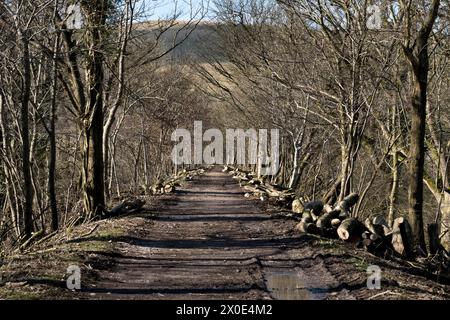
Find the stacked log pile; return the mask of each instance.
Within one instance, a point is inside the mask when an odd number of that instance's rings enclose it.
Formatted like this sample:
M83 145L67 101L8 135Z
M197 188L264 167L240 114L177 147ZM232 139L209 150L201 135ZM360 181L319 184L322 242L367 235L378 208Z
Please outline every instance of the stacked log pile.
M255 196L263 200L275 198L275 202L285 207L289 207L296 218L300 220L295 229L302 233L307 233L329 238L341 239L346 242L354 243L372 253L379 255L384 255L395 252L399 256L407 258L412 255L412 236L411 227L405 217L396 218L391 229L383 215L378 214L368 217L363 222L352 216L352 208L358 203L359 195L355 193L350 194L341 201L333 206L325 204L321 201L314 201L304 202L301 198L297 198L291 190L269 183L265 177L257 178L254 173L227 166L222 170L231 174L246 191L245 197Z
M259 177L254 173L249 171L242 170L238 168L234 168L229 166L225 166L222 172L227 172L232 175L233 179L239 181L239 185L244 188L246 192L244 196L247 197L254 196L258 197L262 201L270 200L275 202L280 205L287 206L291 204L294 199L294 193L290 189L274 184L270 183L265 176Z
M325 205L320 201L311 201L303 204L303 212L301 212L301 220L296 229L302 232L306 232L332 238L339 238L346 241L354 241L358 234L362 233L362 227L360 222L356 219L350 216L350 208L358 202L358 194L350 194L334 207Z
M165 180L160 179L158 182L154 184L151 188L146 191L153 195L158 195L175 192L176 188L180 186L182 182L186 181L190 181L196 176L203 174L206 171L202 168L198 169L190 170L183 169L176 174L172 176Z
M392 228L389 225L383 215L377 214L366 218L364 223L351 215L351 208L357 203L359 198L355 192L346 197L334 207L323 205L318 201L308 202L302 205L304 209L301 213L301 220L295 230L306 233L314 234L330 238L338 238L344 241L354 243L372 253L382 256L394 252L399 256L406 258L411 257L413 252L412 243L412 235L411 228L406 218L402 217L395 219ZM297 205L294 212L298 212Z
M395 219L392 228L389 225L383 215L377 214L366 218L364 223L351 215L351 208L357 203L359 198L355 192L346 197L334 207L322 205L317 201L310 202L303 204L304 209L301 213L301 222L296 227L297 231L314 234L330 238L338 238L344 241L354 243L370 252L381 256L393 252L400 256L407 258L412 256L412 235L411 228L406 218L402 217Z

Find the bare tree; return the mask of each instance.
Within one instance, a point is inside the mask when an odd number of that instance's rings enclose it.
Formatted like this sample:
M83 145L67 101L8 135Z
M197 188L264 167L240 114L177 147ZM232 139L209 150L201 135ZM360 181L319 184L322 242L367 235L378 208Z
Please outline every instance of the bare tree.
M414 18L413 1L401 1L404 18L404 31L405 40L403 46L404 52L410 63L413 76L411 99L411 120L410 143L408 160L409 164L409 189L408 193L409 213L409 218L412 225L415 241L417 246L424 251L426 251L423 217L423 185L425 154L425 141L427 98L429 63L429 56L428 45L430 36L435 22L437 18L440 2L439 0L433 0L423 22L420 25L419 30L415 30L416 21Z

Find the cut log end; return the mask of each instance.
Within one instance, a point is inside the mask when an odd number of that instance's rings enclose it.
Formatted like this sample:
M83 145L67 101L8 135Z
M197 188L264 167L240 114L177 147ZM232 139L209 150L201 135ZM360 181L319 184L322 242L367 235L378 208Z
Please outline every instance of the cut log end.
M343 221L342 222L338 228L337 231L339 238L345 241L354 241L358 239L359 238L360 230L360 222L354 218L348 218Z
M292 203L292 211L299 214L303 213L304 209L304 207L302 203L299 199L295 199Z
M335 228L338 228L341 223L341 220L339 219L332 219L331 222L331 226Z

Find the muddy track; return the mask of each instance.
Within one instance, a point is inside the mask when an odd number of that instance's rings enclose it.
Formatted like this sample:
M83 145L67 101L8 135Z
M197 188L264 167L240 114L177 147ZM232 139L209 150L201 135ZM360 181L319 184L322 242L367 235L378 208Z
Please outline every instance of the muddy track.
M149 212L140 225L116 243L112 267L99 272L99 279L84 290L90 298L107 299L327 299L330 288L338 287L339 283L328 270L320 255L315 255L303 236L292 233L293 221L272 217L262 209L259 201L243 197L243 191L230 176L215 169L179 189L173 197L167 199L155 217L154 212ZM343 289L339 294L344 298L353 298Z

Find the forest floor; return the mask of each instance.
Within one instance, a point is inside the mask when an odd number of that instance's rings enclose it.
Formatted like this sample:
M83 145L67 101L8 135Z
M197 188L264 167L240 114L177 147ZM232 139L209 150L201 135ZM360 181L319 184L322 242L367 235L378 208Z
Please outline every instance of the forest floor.
M450 286L428 279L411 263L390 261L378 258L341 241L300 234L293 229L297 222L277 213L277 209L254 198L245 198L242 188L227 174L215 169L186 183L173 194L149 198L145 210L137 214L99 221L61 232L45 243L34 246L25 253L16 253L5 259L0 269L0 298L9 299L257 299L450 299ZM67 269L71 264L81 268L81 290L70 291L66 285ZM367 287L367 267L374 264L381 268L381 289L371 291Z

